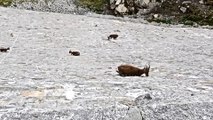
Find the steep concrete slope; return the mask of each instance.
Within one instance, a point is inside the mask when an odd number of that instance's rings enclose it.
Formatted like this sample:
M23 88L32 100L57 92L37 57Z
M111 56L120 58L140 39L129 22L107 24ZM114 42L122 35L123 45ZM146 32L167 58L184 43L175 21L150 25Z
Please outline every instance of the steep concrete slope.
M85 16L51 13L34 12L30 11L4 8L0 8L0 47L12 47L8 53L0 53L0 112L1 120L6 119L10 119L35 120L39 119L46 120L58 119L83 120L98 120L102 119L123 120L190 120L213 120L213 75L212 71L213 67L213 30L193 28L182 28L174 26L168 27L150 25L104 18L97 18ZM117 65L126 64L132 64L141 67L150 62L151 66L150 77L120 77L116 72ZM112 33L116 33L120 36L115 40L107 41L107 36ZM79 50L81 54L80 56L72 56L68 53L70 49ZM150 94L152 99L146 99L146 94Z

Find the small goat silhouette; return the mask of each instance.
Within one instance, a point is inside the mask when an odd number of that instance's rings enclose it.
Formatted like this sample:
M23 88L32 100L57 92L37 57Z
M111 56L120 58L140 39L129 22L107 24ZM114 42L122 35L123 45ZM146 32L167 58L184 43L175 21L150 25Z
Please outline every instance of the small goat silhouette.
M6 52L11 49L8 47L9 48L5 48L1 47L0 50L0 52Z
M113 39L115 39L119 36L116 34L112 34L108 36L108 40Z
M71 51L70 49L69 53L74 56L80 56L80 52L78 51Z

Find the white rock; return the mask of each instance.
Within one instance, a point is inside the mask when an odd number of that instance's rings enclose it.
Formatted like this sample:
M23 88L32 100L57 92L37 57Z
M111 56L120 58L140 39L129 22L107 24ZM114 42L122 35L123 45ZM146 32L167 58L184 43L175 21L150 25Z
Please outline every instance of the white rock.
M150 0L140 0L141 5L142 4L146 4L150 3Z
M200 0L199 2L200 4L204 4L204 0Z
M187 8L183 7L181 7L180 9L184 14L186 12Z
M115 4L116 5L118 5L122 3L122 0L117 0Z
M153 16L154 18L158 18L160 16L158 14L154 14Z
M117 8L116 6L116 10L120 13L124 13L128 11L128 9L123 5L125 4L120 4Z
M110 4L114 3L115 0L110 0Z

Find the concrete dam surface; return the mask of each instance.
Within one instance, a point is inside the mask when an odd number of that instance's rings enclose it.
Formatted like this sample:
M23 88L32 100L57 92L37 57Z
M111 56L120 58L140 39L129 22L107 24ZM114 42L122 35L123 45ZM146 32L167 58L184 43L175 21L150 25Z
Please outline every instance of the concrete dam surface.
M146 24L125 20L121 20L111 17L81 15L77 15L31 11L0 7L0 47L11 48L6 52L0 52L0 119L3 120L107 120L213 120L213 30L209 29L185 27ZM118 66L124 64L130 64L142 68L149 63L150 65L149 77L139 76L130 76L122 77L116 71ZM79 51L78 57L69 53L69 50ZM108 39L109 34L116 34L119 36L115 39Z

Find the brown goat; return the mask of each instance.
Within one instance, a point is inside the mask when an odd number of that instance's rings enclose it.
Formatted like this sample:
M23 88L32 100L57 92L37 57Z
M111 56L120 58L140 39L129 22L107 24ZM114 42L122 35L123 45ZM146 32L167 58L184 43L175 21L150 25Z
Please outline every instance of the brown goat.
M11 49L9 47L7 48L0 47L0 52L6 52Z
M108 36L108 40L113 39L111 38L115 39L119 36L116 34L112 34Z
M118 71L116 72L118 72L120 76L141 76L143 74L148 77L149 75L149 73L150 65L147 66L147 65L142 69L135 67L131 65L121 65L119 66L118 67Z

